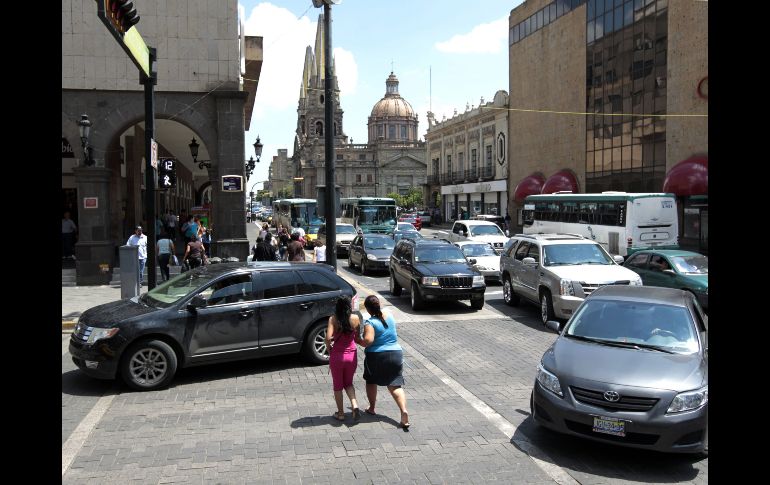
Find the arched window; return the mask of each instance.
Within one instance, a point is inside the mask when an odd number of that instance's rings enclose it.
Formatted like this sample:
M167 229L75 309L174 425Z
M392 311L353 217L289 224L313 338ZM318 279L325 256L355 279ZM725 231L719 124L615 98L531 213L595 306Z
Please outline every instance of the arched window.
M317 121L315 125L316 129L316 135L322 136L323 134L323 124L321 121Z

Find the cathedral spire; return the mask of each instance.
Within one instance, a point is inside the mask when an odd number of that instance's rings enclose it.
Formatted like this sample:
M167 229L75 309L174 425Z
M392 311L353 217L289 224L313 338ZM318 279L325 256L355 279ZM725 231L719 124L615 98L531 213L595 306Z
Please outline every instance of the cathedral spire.
M319 14L315 44L316 66L316 77L319 81L320 86L320 80L324 79L325 69L324 44L324 38L325 34L324 27L324 14Z

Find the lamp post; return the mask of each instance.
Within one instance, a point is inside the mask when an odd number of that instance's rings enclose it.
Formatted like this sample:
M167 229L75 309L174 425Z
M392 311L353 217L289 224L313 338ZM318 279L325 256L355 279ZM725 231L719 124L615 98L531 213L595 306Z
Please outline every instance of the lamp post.
M336 250L336 209L335 205L336 195L336 185L333 137L334 133L333 126L334 101L332 88L333 84L332 67L331 63L332 59L331 4L339 4L341 0L312 0L315 8L324 7L324 68L325 130L325 214L327 243L326 248L326 263L336 269L337 265Z
M84 154L83 164L86 166L93 166L95 162L92 157L92 150L88 143L90 135L90 128L92 124L88 118L88 114L82 114L81 118L78 122L80 138Z
M253 144L256 156L256 160L252 157L247 161L245 162L246 174L247 181L251 176L255 168L256 164L260 162L263 146L260 140L260 137L258 136L254 144Z

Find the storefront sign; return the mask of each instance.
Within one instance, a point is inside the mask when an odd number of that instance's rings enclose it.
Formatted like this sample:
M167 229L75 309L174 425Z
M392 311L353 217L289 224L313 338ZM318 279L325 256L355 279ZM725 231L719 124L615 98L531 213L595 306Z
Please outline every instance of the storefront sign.
M83 205L84 209L97 209L98 207L98 197L85 197L83 200Z
M492 189L492 184L490 183L483 183L476 185L474 188L475 192L482 193L486 192L490 192Z
M222 177L222 191L226 191L243 192L243 177L238 175L226 175Z
M453 194L464 193L464 187L460 185L456 186L453 186L451 189L451 193Z

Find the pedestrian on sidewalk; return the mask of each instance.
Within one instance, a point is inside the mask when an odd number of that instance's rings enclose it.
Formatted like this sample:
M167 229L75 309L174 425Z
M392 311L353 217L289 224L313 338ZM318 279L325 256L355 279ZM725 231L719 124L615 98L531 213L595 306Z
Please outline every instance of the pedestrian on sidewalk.
M156 247L156 251L163 281L168 281L170 277L169 264L174 253L175 249L174 244L167 233L163 233L157 242Z
M291 234L291 240L287 247L288 261L306 261L306 258L302 243L299 242L299 233L295 232Z
M326 263L326 247L323 245L323 241L317 240L316 245L313 250L314 256L314 262L319 263Z
M386 386L401 412L400 428L408 429L410 425L406 404L406 396L403 388L404 380L402 375L403 361L403 353L397 337L396 322L392 315L382 313L379 299L374 295L369 295L365 300L364 304L367 311L371 316L364 323L363 337L356 337L356 343L365 348L364 372L363 377L366 382L366 391L369 405L365 412L374 416L378 386Z
M209 258L211 257L211 253L210 246L211 248L211 243L210 230L205 227L201 225L201 242L205 249L206 257Z
M269 242L268 242L261 238L258 238L254 253L254 261L275 261L275 253Z
M143 230L141 226L137 226L133 235L129 237L126 245L138 247L138 260L139 264L138 271L138 282L141 283L146 262L147 256L147 236L143 234Z
M207 260L205 253L205 249L203 245L200 241L197 235L193 235L190 242L187 245L183 260L184 259L188 264L190 269L193 269L204 264L206 264Z
M357 367L357 349L355 338L359 334L360 320L357 315L352 314L352 303L349 296L343 295L336 300L335 314L329 317L325 341L330 356L329 361L329 366L333 384L333 390L337 411L333 417L342 422L345 418L342 390L344 389L351 403L353 419L358 422L360 415L353 380Z
M63 214L62 223L62 259L69 258L74 259L73 252L75 242L77 233L77 227L72 219L70 219L70 212L66 210Z

